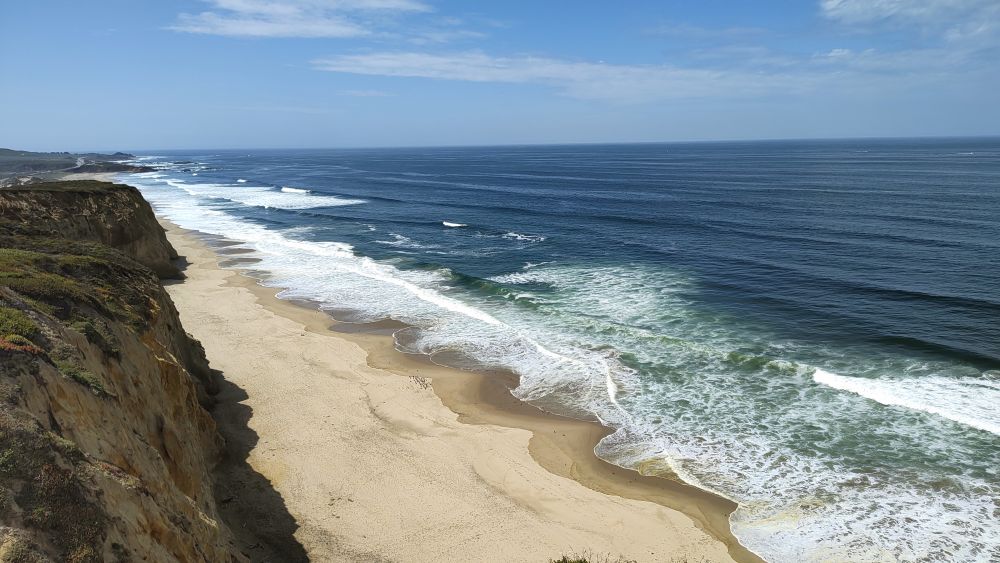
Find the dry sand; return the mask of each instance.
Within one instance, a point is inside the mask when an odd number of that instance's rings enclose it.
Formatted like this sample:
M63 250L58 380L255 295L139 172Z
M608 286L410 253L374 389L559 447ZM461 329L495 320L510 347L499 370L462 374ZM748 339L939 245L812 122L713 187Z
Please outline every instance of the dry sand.
M116 179L121 173L109 172L82 172L80 173L62 173L57 176L60 181L89 180L94 180L114 183Z
M170 241L189 264L184 282L167 286L186 329L203 343L212 366L221 371L234 392L224 392L216 414L221 430L256 472L274 488L294 522L288 524L312 561L546 561L566 553L588 551L642 561L755 561L730 535L726 518L733 503L679 483L624 470L596 459L592 448L605 431L595 424L548 415L509 396L509 378L451 370L394 351L385 330L328 331L334 321L326 314L275 298L275 292L234 271L220 268L218 261L237 258L218 254L197 236L165 222ZM264 528L280 528L285 522L268 523L267 505L255 507ZM254 485L240 482L232 494Z

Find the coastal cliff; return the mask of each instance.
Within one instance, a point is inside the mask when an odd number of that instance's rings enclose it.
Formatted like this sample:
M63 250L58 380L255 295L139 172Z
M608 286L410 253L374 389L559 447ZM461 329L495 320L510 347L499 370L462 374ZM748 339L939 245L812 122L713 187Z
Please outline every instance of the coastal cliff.
M0 191L0 219L24 234L46 234L67 239L98 242L111 247L154 271L160 277L177 277L180 273L172 261L178 257L157 223L153 211L135 187L118 185L113 189L108 189L108 183L92 181L33 183L29 186L11 187Z
M170 260L177 257L148 205L135 188L99 182L53 182L0 190L0 561L244 561L218 511L211 474L224 446L209 411L220 379L209 367L201 345L183 331L176 309L157 277L177 277L180 273Z

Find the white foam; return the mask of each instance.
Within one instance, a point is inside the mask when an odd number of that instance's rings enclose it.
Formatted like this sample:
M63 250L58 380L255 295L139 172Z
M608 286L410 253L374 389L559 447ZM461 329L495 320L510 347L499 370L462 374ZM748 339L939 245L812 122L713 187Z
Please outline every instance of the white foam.
M891 380L841 376L821 369L816 369L812 376L815 382L837 389L854 393L884 405L897 406L932 414L1000 436L1000 383L984 380L964 380L940 377L931 377Z
M399 248L422 249L437 248L437 245L425 245L415 241L409 237L396 233L388 233L394 239L390 240L375 240L376 243Z
M506 233L502 235L501 234L502 238L520 241L531 242L540 242L546 240L545 236L538 235L524 234L511 231Z
M503 284L508 284L517 285L534 283L546 281L546 277L537 273L525 271L515 272L507 274L503 274L489 277L488 280Z
M352 205L366 203L363 199L346 199L333 196L312 194L308 192L277 190L264 186L232 185L213 183L190 183L169 178L165 183L175 188L181 189L192 195L200 197L223 199L252 206L293 210Z
M240 178L235 181L238 183L246 183L247 181L246 179Z
M552 315L545 338L556 339L570 327L577 326L576 341L604 343L629 354L639 366L655 366L671 375L665 379L643 373L640 391L626 392L606 379L604 396L620 404L632 416L620 418L616 432L598 444L599 455L623 467L667 466L685 481L740 503L732 518L734 532L747 547L773 561L883 560L910 561L932 554L950 553L950 560L973 560L997 541L998 528L987 525L992 511L990 490L1000 494L1000 487L976 477L959 477L963 491L943 493L934 489L941 476L933 470L903 473L881 468L879 447L858 446L878 469L860 468L852 453L845 457L835 449L804 454L802 428L820 428L835 440L856 420L859 433L875 427L880 436L899 436L898 443L931 451L946 451L938 456L960 466L987 472L988 460L976 461L954 445L956 434L979 434L940 418L879 412L885 408L853 393L834 393L811 382L813 369L796 357L816 351L760 331L748 331L739 321L701 315L686 299L693 286L684 276L632 267L584 267L544 266L489 278L508 285L547 283L546 300L532 314ZM915 379L958 369L945 363L918 365L892 358L865 360L875 373L892 373L895 366ZM560 387L525 377L526 386L570 395ZM622 368L612 358L609 366L614 374ZM829 356L844 357L845 350L830 350ZM954 538L949 544L934 539L943 537ZM587 385L586 377L576 379L578 385ZM954 390L941 388L946 397Z
M285 186L281 187L281 191L287 193L297 193L301 194L310 193L310 190Z
M447 221L442 221L442 225L446 227L452 228L456 228L467 227L468 225L466 224L449 222Z

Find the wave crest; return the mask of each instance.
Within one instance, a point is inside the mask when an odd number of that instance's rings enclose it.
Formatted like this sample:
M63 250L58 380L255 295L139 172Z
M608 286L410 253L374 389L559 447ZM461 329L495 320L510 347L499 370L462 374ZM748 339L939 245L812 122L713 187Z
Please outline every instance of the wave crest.
M816 369L812 376L815 382L832 388L853 393L888 406L897 406L933 414L973 428L1000 435L1000 411L996 408L1000 403L1000 383L988 380L968 380L939 377L932 377L891 380L841 376L821 369Z

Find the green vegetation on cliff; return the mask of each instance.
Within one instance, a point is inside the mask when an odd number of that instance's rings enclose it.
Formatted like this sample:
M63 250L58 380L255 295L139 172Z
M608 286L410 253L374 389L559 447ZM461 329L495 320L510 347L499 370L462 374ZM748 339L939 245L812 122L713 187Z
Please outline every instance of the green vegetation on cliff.
M4 216L0 209L0 285L14 292L40 314L48 315L62 322L66 327L82 334L106 353L113 355L119 350L106 327L108 319L141 328L157 310L155 296L159 289L159 281L151 271L131 258L102 243L61 237L44 224L26 224ZM10 307L0 307L0 350L29 353L50 357L61 373L100 392L103 388L93 375L50 351L45 340L41 339L37 324L23 311ZM107 184L99 182L69 182L37 185L31 192L56 191L93 194L108 190ZM4 195L14 193L6 189Z
M207 412L199 404L210 390L209 370L200 345L187 337L153 267L168 274L176 271L168 261L174 255L148 205L134 188L98 182L56 182L0 189L0 561L66 561L74 563L139 560L234 560L225 527L217 525L209 471L218 454L218 436Z
M38 333L38 326L29 317L19 310L6 307L0 307L0 338L8 338L14 336L18 336L30 340L30 338Z
M60 237L53 224L26 224L0 215L0 349L1 375L15 375L27 369L38 372L37 362L48 364L65 377L101 396L108 395L103 382L80 364L79 351L51 327L56 326L79 333L109 352L117 349L104 328L109 319L139 328L155 314L158 280L151 271L134 260L101 243ZM81 472L88 472L86 458L76 447L19 410L0 407L0 484L0 521L20 520L25 528L43 530L64 561L101 561L107 518L81 481ZM108 185L87 184L47 185L50 190L97 192ZM10 407L19 403L19 387L5 384L1 405ZM20 535L11 548L27 554L33 551L16 543L31 543L30 535Z
M175 277L180 273L171 262L177 255L167 240L150 207L134 187L97 181L64 181L0 188L0 248L54 255L72 256L81 267L94 260L115 261L124 258L144 265L161 277ZM69 258L62 258L64 267L72 266Z
M36 302L44 304L43 309L64 320L86 317L93 311L131 323L142 323L151 314L149 294L158 284L156 277L145 267L103 245L69 240L3 235L3 222L0 222L0 284Z

